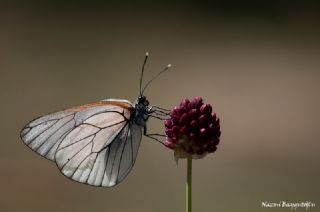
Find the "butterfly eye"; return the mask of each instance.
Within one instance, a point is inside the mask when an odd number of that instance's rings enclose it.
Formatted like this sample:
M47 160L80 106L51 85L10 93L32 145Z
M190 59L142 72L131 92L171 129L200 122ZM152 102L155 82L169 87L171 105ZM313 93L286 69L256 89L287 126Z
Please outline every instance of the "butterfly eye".
M146 102L146 97L144 96L139 96L138 99L139 102L144 104L145 100Z

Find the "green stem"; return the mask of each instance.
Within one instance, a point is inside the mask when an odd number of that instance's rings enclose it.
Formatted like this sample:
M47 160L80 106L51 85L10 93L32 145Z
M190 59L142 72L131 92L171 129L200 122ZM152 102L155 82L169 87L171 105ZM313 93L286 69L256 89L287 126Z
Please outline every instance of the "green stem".
M187 175L186 192L186 212L192 212L192 157L188 157L187 160Z

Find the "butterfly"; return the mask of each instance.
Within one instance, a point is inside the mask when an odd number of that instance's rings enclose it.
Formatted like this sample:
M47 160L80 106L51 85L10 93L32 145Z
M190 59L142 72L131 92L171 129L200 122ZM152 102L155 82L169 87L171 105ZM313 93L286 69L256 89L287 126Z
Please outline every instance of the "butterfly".
M75 181L95 186L111 187L117 185L126 177L133 167L135 162L142 137L144 135L162 143L157 136L164 136L160 134L147 134L147 122L150 116L164 121L165 116L169 115L169 110L164 109L157 106L151 106L148 100L143 94L148 85L162 73L169 69L170 64L149 81L142 90L142 82L144 69L148 56L147 52L142 67L140 82L140 95L133 104L129 100L115 99L108 99L70 108L65 110L42 116L31 121L21 130L20 136L23 142L30 148L42 156L50 160L55 162L62 174Z

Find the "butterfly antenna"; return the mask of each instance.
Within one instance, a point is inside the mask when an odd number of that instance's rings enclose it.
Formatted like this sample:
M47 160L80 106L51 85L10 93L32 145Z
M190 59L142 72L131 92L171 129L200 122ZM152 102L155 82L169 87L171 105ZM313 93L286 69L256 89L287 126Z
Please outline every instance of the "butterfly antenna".
M143 94L145 90L149 85L149 84L163 73L168 70L171 66L171 64L168 64L166 67L155 76L150 80L148 82L144 87L141 94Z
M146 52L145 57L143 64L142 69L140 80L140 95L141 97L143 93L141 89L142 87L142 80L143 78L145 65L147 61L149 54L150 53Z

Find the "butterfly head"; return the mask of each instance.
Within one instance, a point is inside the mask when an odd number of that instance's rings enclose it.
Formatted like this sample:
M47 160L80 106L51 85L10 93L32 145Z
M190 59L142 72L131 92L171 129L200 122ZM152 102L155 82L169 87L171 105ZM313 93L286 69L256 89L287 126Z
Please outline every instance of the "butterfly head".
M140 105L144 106L148 106L149 105L149 101L147 100L146 96L141 95L141 96L138 97L137 103Z

